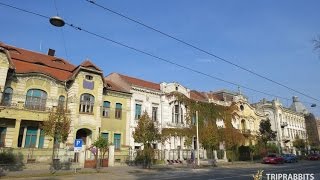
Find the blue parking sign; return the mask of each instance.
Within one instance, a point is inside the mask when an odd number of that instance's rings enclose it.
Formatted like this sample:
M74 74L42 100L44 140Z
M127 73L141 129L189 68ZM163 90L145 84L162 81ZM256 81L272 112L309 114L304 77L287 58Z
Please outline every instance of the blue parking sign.
M80 152L82 150L83 140L81 139L75 139L74 144L74 152Z

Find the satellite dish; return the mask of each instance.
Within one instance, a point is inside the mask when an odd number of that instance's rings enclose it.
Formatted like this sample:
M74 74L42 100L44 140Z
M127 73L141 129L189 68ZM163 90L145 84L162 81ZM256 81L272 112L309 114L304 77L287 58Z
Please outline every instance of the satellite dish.
M51 20L49 20L52 25L58 27L63 27L65 24L64 20L60 17L58 16L54 16L49 19Z

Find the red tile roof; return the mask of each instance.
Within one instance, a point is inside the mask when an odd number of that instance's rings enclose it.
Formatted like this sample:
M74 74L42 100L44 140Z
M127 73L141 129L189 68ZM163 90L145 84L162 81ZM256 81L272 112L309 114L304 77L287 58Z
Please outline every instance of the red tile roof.
M191 90L190 93L190 99L196 100L199 101L208 101L207 98L204 93L199 92L194 90Z
M115 91L123 92L127 92L128 93L126 90L121 87L117 85L113 82L109 80L106 80L105 78L105 84L106 84L108 89Z
M90 68L94 68L99 71L100 71L102 70L95 65L89 60L84 60L86 61L82 62L80 66Z
M16 74L17 73L40 73L48 75L58 80L63 81L67 80L71 76L73 71L76 67L67 61L63 59L27 50L11 46L0 43L0 47L2 47L7 50L11 58L11 60L14 66Z
M132 85L134 85L147 88L157 90L161 91L160 90L160 84L155 83L132 77L127 76L125 75L119 74L119 75L123 80Z

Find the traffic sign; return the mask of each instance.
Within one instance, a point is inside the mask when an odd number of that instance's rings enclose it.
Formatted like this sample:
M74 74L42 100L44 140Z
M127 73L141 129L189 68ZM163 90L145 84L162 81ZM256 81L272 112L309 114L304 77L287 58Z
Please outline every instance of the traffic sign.
M75 139L74 144L74 152L80 152L82 150L83 140L81 139Z

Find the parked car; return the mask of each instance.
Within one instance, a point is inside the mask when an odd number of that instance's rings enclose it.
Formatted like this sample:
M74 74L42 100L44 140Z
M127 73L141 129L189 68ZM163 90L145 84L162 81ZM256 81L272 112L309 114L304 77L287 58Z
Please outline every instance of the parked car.
M309 154L307 157L308 160L319 160L320 159L320 155L318 154Z
M284 162L284 158L275 154L271 154L263 158L263 163L276 164L283 164Z
M296 155L292 154L283 154L282 157L284 158L284 162L289 163L298 162L298 157Z

